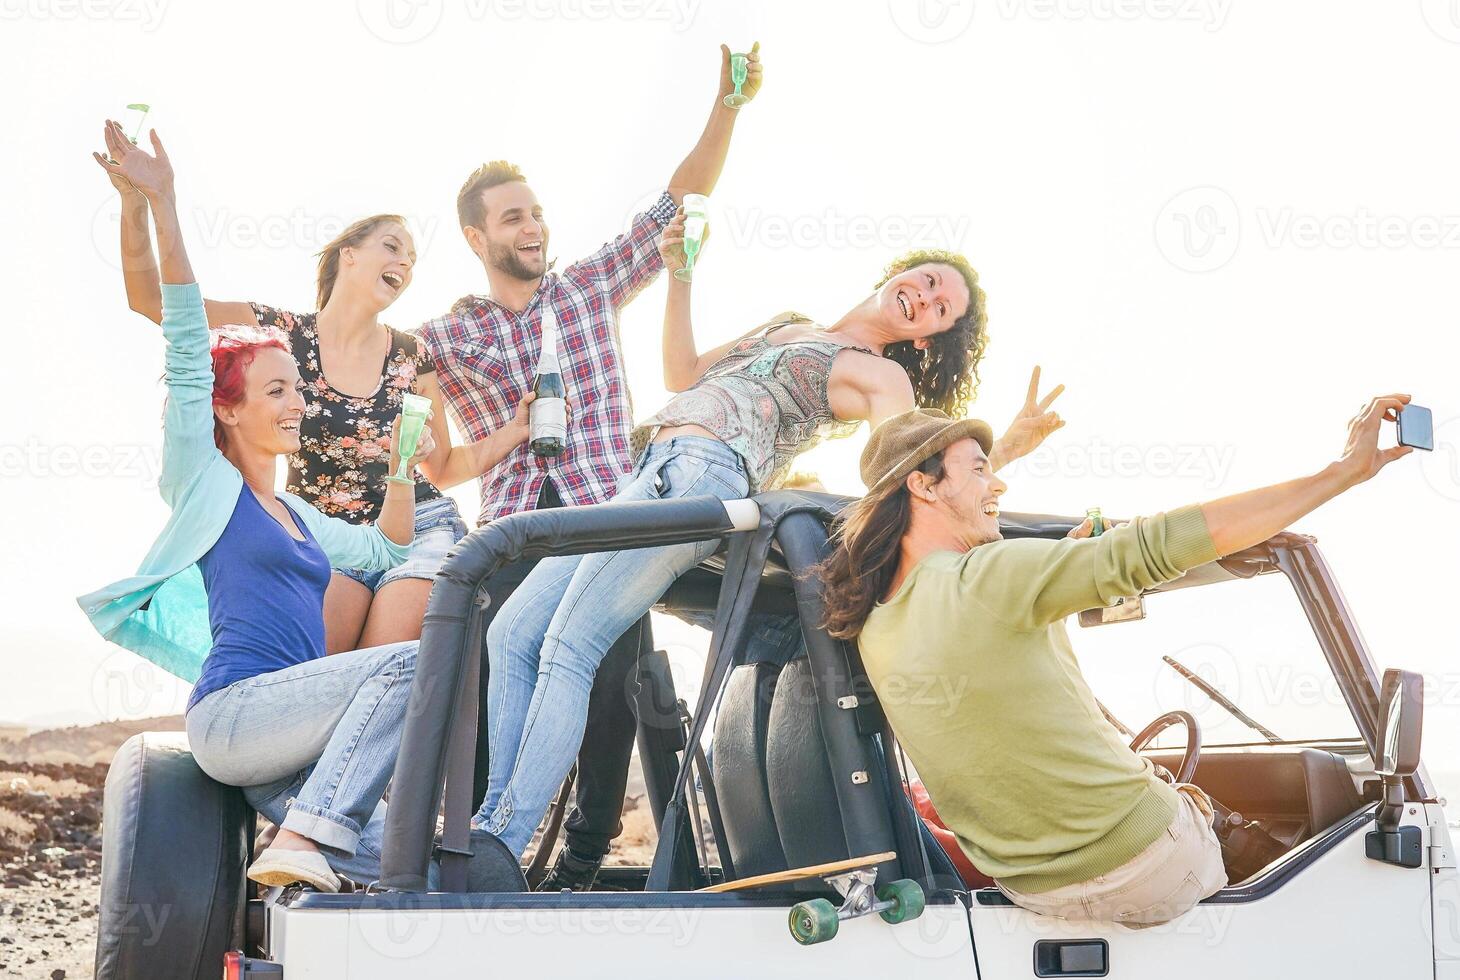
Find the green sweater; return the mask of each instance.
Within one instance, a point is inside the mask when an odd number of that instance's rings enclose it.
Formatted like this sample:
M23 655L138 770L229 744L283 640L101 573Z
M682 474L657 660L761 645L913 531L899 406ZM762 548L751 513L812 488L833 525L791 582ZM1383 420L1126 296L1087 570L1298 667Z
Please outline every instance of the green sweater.
M1023 539L988 543L965 553L937 552L921 560L891 599L874 607L858 641L868 674L892 725L946 824L976 867L1017 891L1037 893L1090 879L1128 862L1158 838L1175 816L1176 795L1105 719L1078 666L1063 621L1070 614L1132 596L1218 557L1199 506L1140 519L1097 537L1078 540Z

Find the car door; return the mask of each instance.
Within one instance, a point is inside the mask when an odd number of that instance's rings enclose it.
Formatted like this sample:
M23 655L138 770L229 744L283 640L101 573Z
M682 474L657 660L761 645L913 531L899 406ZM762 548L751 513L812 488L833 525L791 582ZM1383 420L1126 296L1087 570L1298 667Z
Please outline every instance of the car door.
M928 906L919 918L892 926L874 915L843 922L834 938L813 946L799 946L787 928L791 900L682 892L653 895L632 894L428 896L327 896L315 895L271 910L267 959L282 965L290 980L348 977L352 980L399 980L404 977L488 975L665 978L726 975L802 980L809 976L967 978L976 974L966 907L958 899Z
M1112 924L1076 923L1037 915L1009 904L997 890L975 891L970 918L982 978L1106 975L1131 980L1207 977L1433 977L1435 968L1431 928L1431 868L1404 868L1366 858L1364 835L1373 828L1372 810L1365 810L1295 850L1286 861L1242 887L1224 889L1171 923L1138 930ZM1422 827L1428 855L1429 833L1423 806L1408 805L1400 823ZM1030 973L1037 956L1054 967ZM1074 967L1097 965L1109 972L1082 972ZM1060 968L1060 956L1069 957L1065 970Z

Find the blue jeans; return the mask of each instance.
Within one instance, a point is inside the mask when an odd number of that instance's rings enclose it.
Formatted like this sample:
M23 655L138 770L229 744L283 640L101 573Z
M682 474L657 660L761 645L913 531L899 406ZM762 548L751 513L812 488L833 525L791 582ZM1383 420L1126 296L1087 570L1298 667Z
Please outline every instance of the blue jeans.
M560 556L542 560L498 611L488 630L490 758L489 789L473 823L497 836L520 857L581 748L593 676L610 646L652 607L677 578L715 553L721 541L715 540L579 556ZM612 499L627 501L710 495L726 501L747 496L749 485L740 457L720 440L682 436L648 446L632 477Z
M410 641L338 654L240 680L209 694L187 712L186 725L191 749L202 770L219 782L241 787L250 805L269 820L316 842L336 872L366 884L378 879L385 808L382 798L393 771L415 668L418 641Z
M340 574L350 577L377 593L385 586L403 579L433 580L444 562L447 553L468 531L452 498L444 496L418 504L415 511L414 537L408 556L403 563L385 571L356 569L340 570Z

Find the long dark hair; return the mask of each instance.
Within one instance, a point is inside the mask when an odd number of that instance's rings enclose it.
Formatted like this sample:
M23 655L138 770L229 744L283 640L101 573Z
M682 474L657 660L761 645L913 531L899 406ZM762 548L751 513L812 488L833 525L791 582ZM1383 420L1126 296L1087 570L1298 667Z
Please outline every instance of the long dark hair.
M947 264L957 269L966 283L969 294L968 310L948 330L931 337L927 350L918 350L911 340L885 346L883 354L905 368L913 385L916 404L920 407L941 409L952 418L961 417L976 393L979 380L978 367L987 347L987 321L986 296L979 284L978 274L963 255L940 249L923 249L905 253L888 265L876 287L880 288L893 278L916 266L931 263Z
M905 480L857 500L844 511L833 533L833 552L812 572L822 580L824 611L824 627L833 637L852 640L859 635L867 617L889 588L898 567L901 541L907 530L911 514L910 496ZM936 483L944 477L943 455L940 451L917 467Z
M355 247L361 244L382 224L394 223L404 227L406 223L402 216L391 214L378 214L358 220L347 227L318 253L317 286L317 310L322 310L331 296L338 274L341 249L347 247Z

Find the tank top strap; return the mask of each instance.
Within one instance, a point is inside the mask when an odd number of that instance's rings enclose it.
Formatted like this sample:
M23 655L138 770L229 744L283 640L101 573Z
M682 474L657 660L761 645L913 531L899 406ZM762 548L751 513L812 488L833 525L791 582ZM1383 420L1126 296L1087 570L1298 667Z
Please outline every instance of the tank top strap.
M799 323L815 323L814 319L795 311L784 311L767 321L755 336L763 338L784 327ZM841 350L854 350L874 356L874 352L867 348L859 345L845 345L823 340L796 341L795 344L815 345L830 350L832 357Z
M771 333L784 327L798 323L804 323L815 322L809 317L795 311L784 311L771 318L763 324L758 332L759 336L767 336Z

